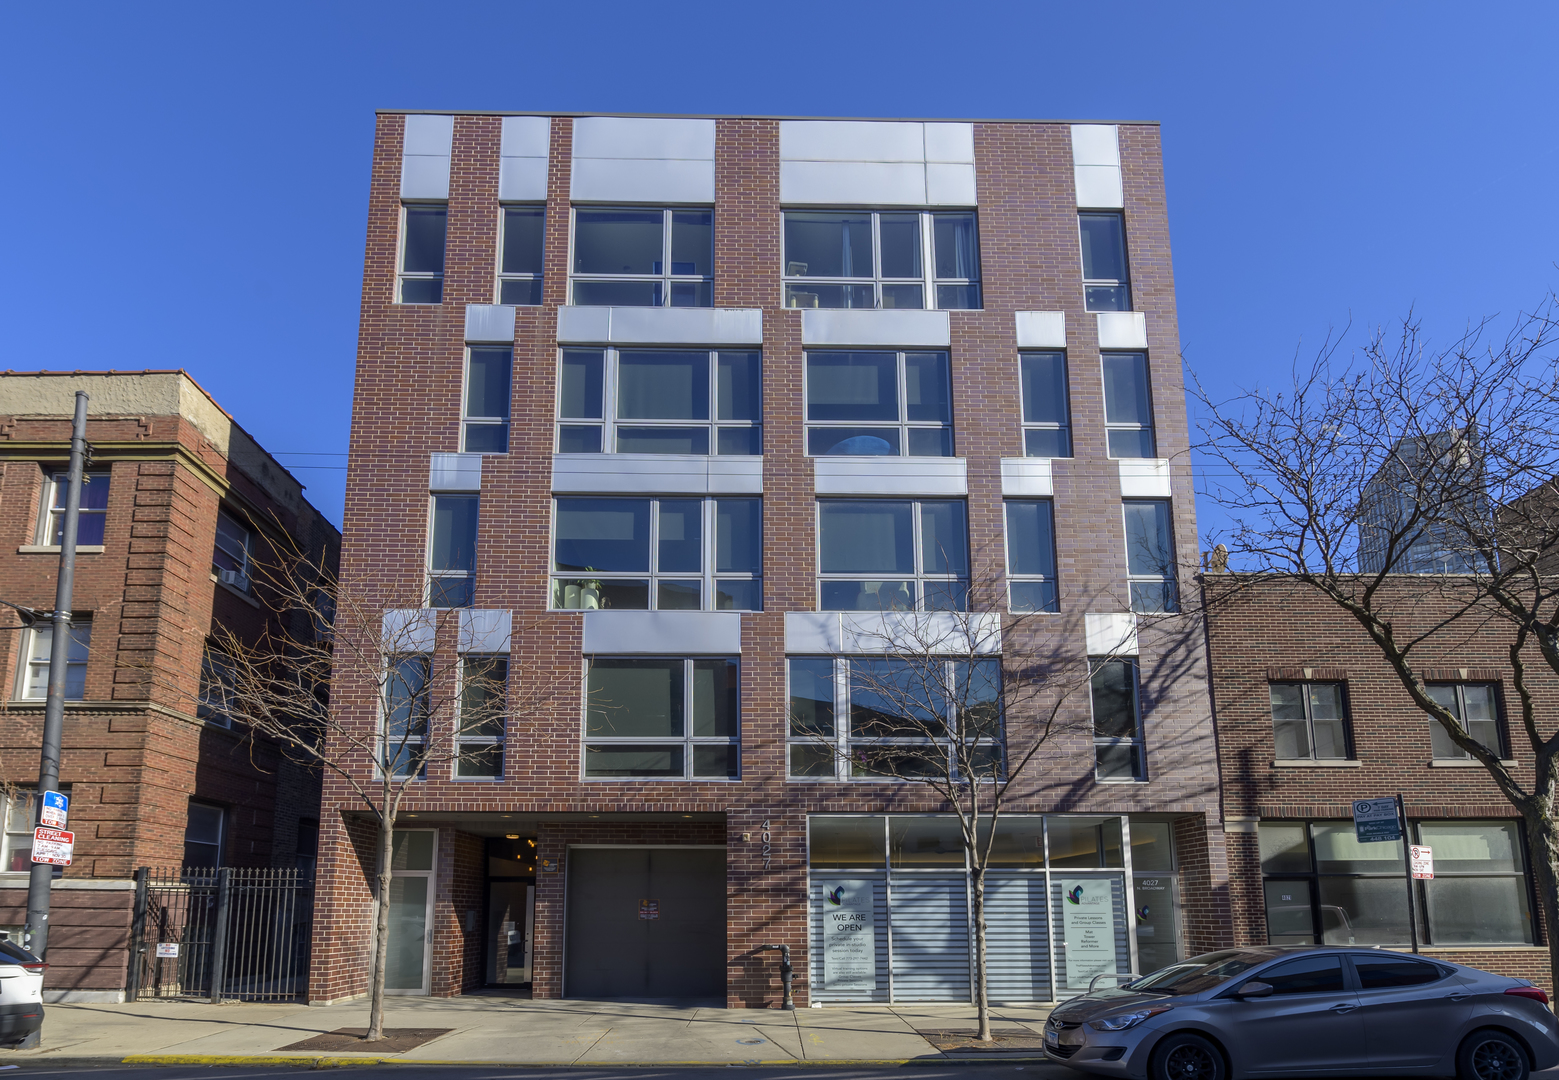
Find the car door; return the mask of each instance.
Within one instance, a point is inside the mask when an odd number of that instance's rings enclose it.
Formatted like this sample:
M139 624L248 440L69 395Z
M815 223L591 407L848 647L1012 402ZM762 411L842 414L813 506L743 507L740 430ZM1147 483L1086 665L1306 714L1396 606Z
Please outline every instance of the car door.
M1349 988L1340 954L1306 954L1253 972L1236 981L1238 986L1253 980L1273 985L1273 993L1266 997L1234 998L1226 1014L1230 1023L1218 1033L1228 1039L1237 1059L1235 1073L1253 1076L1286 1076L1358 1069L1365 1059L1363 1026L1358 1018L1358 995Z
M1403 954L1384 952L1351 954L1349 959L1358 978L1360 1011L1368 1052L1368 1067L1375 1072L1396 1069L1424 1069L1444 1064L1446 1069L1454 1069L1452 1058L1460 1028L1472 1011L1472 991L1451 969Z

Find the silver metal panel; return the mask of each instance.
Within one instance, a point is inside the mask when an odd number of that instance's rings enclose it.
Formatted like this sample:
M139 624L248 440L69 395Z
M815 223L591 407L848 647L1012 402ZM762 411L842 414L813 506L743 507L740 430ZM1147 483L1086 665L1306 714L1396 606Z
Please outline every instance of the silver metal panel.
M549 117L512 116L502 118L500 154L504 157L539 157L546 160L550 154L550 135L551 121Z
M940 612L845 612L839 614L839 653L873 654L901 651L907 646L915 651L953 655L997 655L1001 648L1001 615L996 612L970 613Z
M481 489L482 455L475 453L432 453L430 457L429 487L431 492L475 492Z
M400 196L404 199L444 200L449 196L450 156L407 156L403 157L401 176Z
M965 875L895 874L890 881L892 921L892 978L894 1002L929 1001L971 1001L969 912Z
M784 205L869 206L923 206L926 200L925 165L920 162L891 163L847 161L780 161L780 200Z
M418 114L406 116L403 141L403 156L423 155L449 157L452 151L454 115L437 115Z
M973 133L973 123L926 122L924 126L925 138L925 161L930 162L950 162L974 164L975 160Z
M1065 313L1060 311L1016 311L1015 318L1017 343L1019 348L1066 348L1066 338Z
M991 871L986 874L987 964L988 990L992 1000L998 1002L1025 1002L1049 1000L1051 996L1049 940L1047 924L1046 879L1044 873L1022 873Z
M866 495L967 496L967 461L962 458L878 457L819 457L814 459L815 492L820 495Z
M950 320L947 312L902 309L872 310L853 310L803 309L802 314L803 345L810 345L927 347L948 347L950 343Z
M559 454L553 456L552 489L555 493L643 493L666 494L762 494L762 459L758 457L738 457L724 458L695 455L607 454Z
M1087 654L1091 656L1134 656L1139 654L1136 614L1124 613L1085 613L1085 631Z
M714 202L714 164L712 160L617 158L592 158L575 156L573 163L571 182L571 198L581 202L627 202L709 204Z
M1074 176L1077 204L1079 208L1122 208L1124 204L1123 198L1122 175L1119 167L1109 166L1081 166L1074 166Z
M719 308L617 307L610 309L609 342L628 344L695 344L718 345L726 344L761 345L763 338L762 309Z
M761 457L732 457L716 456L708 459L708 494L761 494L763 489L763 466Z
M559 343L579 343L604 344L609 341L611 309L607 307L587 306L560 306L557 312L556 336Z
M1071 125L1072 154L1074 165L1119 167L1118 130L1115 125Z
M593 655L652 653L677 656L708 655L739 655L741 651L741 614L732 612L625 611L591 611L583 614L583 653Z
M431 652L434 647L439 612L431 609L396 609L384 611L381 621L381 650L388 653L409 652Z
M812 873L809 886L810 974L811 1000L825 1002L889 1002L889 917L885 876L882 871L825 871ZM824 986L824 958L823 931L826 903L825 894L841 882L873 880L874 950L876 974L874 991L828 991Z
M1048 458L1025 458L1007 459L1000 459L1003 497L1049 497L1053 495L1053 461Z
M840 617L838 613L822 612L785 612L785 649L787 653L800 654L833 654L841 651Z
M500 160L499 199L503 201L545 201L547 196L549 159L545 157L532 157L504 156Z
M926 205L934 206L976 207L977 201L975 166L971 164L929 163L925 166L926 174Z
M1122 497L1157 497L1168 498L1171 494L1169 463L1168 459L1120 459L1118 462Z
M1096 314L1099 345L1100 349L1145 349L1148 345L1145 312L1101 312Z
M780 161L921 162L925 160L925 125L919 122L897 121L788 120L780 122Z
M512 613L508 610L467 608L460 611L459 643L458 648L460 652L506 654L511 651L512 629Z
M477 305L467 304L465 310L465 323L464 338L465 342L502 343L513 343L515 326L515 310L513 306L501 305Z
M653 159L660 158L701 159L712 163L715 155L716 122L712 119L621 117L579 117L573 121L572 153L575 158Z

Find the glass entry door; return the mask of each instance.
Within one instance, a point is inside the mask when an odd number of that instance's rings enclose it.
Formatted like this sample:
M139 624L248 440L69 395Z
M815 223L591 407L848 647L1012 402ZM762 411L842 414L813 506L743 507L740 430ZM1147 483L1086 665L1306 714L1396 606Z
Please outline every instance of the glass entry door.
M532 983L532 948L534 925L534 885L521 882L493 881L489 885L488 925L492 936L487 953L486 982L491 985L516 986Z

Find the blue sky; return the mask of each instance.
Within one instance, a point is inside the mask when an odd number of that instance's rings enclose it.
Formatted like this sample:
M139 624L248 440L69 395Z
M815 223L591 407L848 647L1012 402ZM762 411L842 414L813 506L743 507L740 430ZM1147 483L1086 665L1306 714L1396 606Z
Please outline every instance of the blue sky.
M374 3L8 5L0 19L0 197L9 214L0 236L0 369L184 367L307 484L313 501L340 522L374 108L1130 119L1162 122L1184 355L1206 382L1227 387L1285 379L1292 359L1350 323L1356 336L1415 307L1432 334L1447 338L1474 319L1533 306L1558 282L1554 175L1559 162L1552 52L1559 9L1549 4L1344 3L1268 4L831 3L827 5ZM1203 505L1204 529L1219 516Z

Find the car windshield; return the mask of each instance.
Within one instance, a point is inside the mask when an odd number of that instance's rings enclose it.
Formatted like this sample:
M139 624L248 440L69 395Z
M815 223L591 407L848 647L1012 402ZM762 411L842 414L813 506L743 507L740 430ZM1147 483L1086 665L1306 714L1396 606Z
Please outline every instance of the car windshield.
M1201 955L1156 971L1123 987L1131 992L1146 992L1176 995L1199 993L1272 958L1271 954L1239 950L1226 950Z

